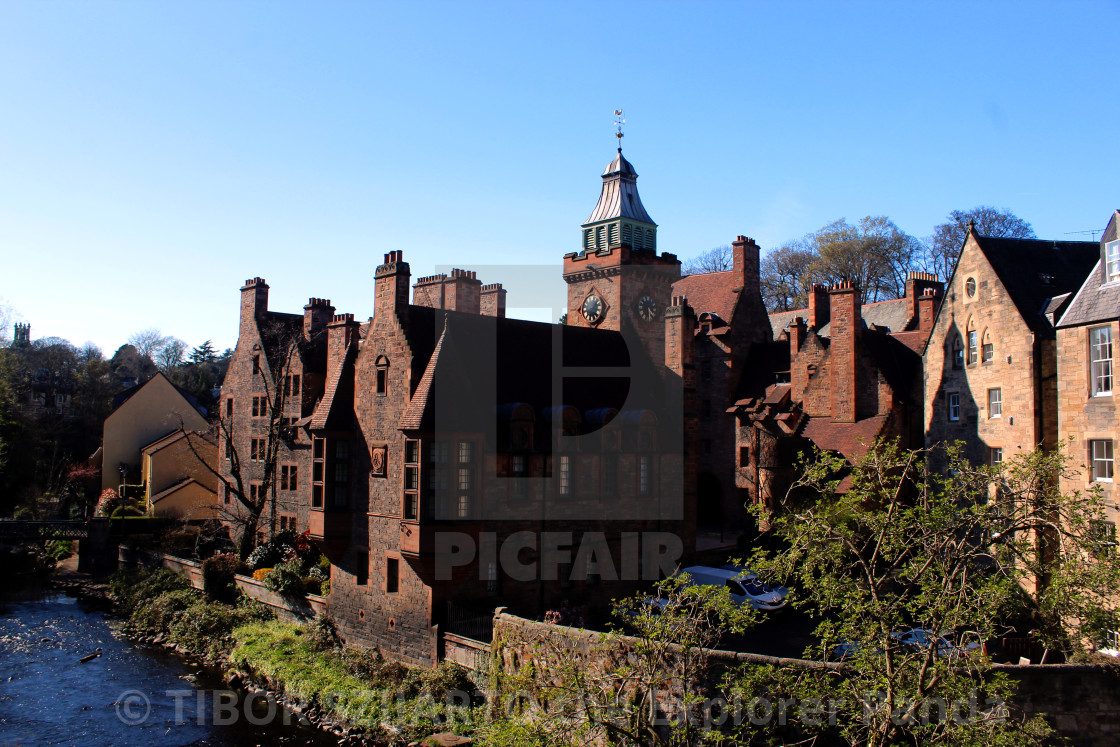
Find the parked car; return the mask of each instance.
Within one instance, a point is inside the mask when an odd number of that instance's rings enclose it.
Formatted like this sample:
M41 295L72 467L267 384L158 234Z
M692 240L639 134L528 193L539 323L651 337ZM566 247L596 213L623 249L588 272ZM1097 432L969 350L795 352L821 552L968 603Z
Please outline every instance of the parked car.
M789 593L782 594L758 580L757 575L750 578L743 577L741 572L726 568L718 568L703 566L691 566L681 570L681 574L687 574L693 585L723 586L727 588L733 601L738 605L749 604L753 609L761 611L775 611L784 607L787 603L785 597Z
M788 600L790 592L788 588L782 585L772 584L762 581L756 573L743 566L729 563L720 567L724 569L736 571L739 575L736 577L741 581L751 581L768 591L776 593L784 600Z
M962 646L954 645L945 635L938 635L929 629L921 628L914 628L903 631L897 631L891 634L891 639L915 652L923 651L931 647L936 647L937 656L953 658L970 655L975 651L982 648L981 644L975 642ZM856 653L860 647L858 643L848 642L842 642L834 648L833 653L836 658L842 660L848 658Z

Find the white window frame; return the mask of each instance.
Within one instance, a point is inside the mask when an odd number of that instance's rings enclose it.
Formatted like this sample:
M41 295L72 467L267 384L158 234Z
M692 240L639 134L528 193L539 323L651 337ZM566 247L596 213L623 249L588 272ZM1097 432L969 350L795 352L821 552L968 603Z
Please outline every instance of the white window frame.
M1092 396L1111 396L1113 388L1113 350L1111 330L1111 325L1090 328L1089 333L1090 381Z
M988 418L1002 418L1002 389L999 387L988 389Z
M1003 451L1002 447L989 447L989 465L998 467L998 466L1002 465L1003 459Z
M966 361L968 365L975 365L978 361L978 333L975 329L967 331L967 354Z
M960 393L956 392L948 393L948 420L955 422L960 420Z
M1120 281L1120 240L1110 242L1106 243L1105 262L1106 260L1106 282L1111 282Z
M1114 445L1112 439L1094 439L1089 441L1089 452L1091 463L1091 474L1093 482L1114 482Z

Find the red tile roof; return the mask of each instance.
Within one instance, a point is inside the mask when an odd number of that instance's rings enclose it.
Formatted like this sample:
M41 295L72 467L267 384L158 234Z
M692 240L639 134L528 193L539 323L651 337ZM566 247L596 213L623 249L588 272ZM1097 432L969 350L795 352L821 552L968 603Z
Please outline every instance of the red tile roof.
M809 418L803 430L803 435L823 450L840 452L849 462L867 453L886 420L886 416L875 416L852 423L837 423L826 417Z
M716 314L726 322L730 324L742 285L741 275L732 271L726 271L692 275L681 279L673 284L672 296L686 296L689 304L698 315L707 312Z

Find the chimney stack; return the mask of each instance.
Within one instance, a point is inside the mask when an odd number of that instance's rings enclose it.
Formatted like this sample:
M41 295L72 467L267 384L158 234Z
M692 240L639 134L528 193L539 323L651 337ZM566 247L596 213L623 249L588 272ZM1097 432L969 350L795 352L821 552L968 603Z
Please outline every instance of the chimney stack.
M859 415L858 399L859 383L857 379L857 345L862 323L860 289L852 282L844 282L833 287L830 292L829 303L831 322L831 338L829 358L829 366L831 382L832 418L834 422L855 422Z
M310 340L313 336L321 331L331 320L335 311L329 299L309 298L307 305L303 306L304 314L303 331L304 339Z
M482 315L501 318L505 318L506 314L506 291L500 283L495 283L481 286L481 295L480 310Z
M359 331L359 325L355 320L353 314L335 314L326 326L327 334L327 356L325 376L327 382L330 382L332 376L342 363L350 346L357 343Z
M251 331L257 322L268 310L268 300L269 286L262 278L256 277L247 280L241 289L241 303L240 322L242 334Z
M920 330L920 306L919 299L927 293L939 298L943 291L944 284L938 281L937 275L923 272L911 271L907 273L905 288L905 295L908 318L916 321Z
M813 284L810 289L808 297L809 313L808 325L810 329L816 331L830 322L830 310L829 291L824 285Z
M384 263L375 270L375 297L374 314L376 318L383 314L402 312L408 306L408 295L410 279L410 269L408 263L403 260L403 252L398 250L384 254Z
M754 239L739 235L732 244L733 260L733 270L736 276L736 281L743 289L744 294L758 293L760 288L760 249Z
M798 365L798 357L807 335L808 329L803 317L796 317L787 327L790 346L789 352L790 368L791 398L795 401L800 401L807 384L808 373L806 365Z

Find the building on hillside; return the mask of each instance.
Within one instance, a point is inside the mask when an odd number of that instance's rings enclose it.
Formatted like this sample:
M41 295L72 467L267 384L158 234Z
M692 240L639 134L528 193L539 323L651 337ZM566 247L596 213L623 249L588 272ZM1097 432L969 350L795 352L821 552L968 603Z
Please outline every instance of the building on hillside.
M142 484L142 451L144 447L182 429L193 432L207 432L209 428L205 411L189 393L176 386L161 373L157 374L141 386L130 388L118 394L114 401L114 409L104 422L102 445L98 455L102 472L102 490L111 489L129 498L143 499L144 495Z
M904 298L863 305L859 288L851 284L811 288L808 308L769 315L773 338L746 362L752 373L742 381L738 399L728 410L736 419L737 484L752 502L771 509L783 498L792 478L797 454L811 446L840 454L850 461L862 456L877 438L896 438L904 448L922 444L921 350L932 329L935 309L945 288L932 274L912 272L907 277Z
M1068 242L978 236L970 225L924 353L925 402L924 411L926 446L958 441L964 442L968 458L978 464L997 463L1014 453L1031 450L1037 446L1054 447L1058 437L1057 361L1054 323L1099 257L1100 245L1095 242Z
M1108 521L1101 529L1103 535L1115 540L1117 518L1114 462L1120 427L1120 414L1116 406L1115 351L1120 335L1120 211L1115 211L1100 241L1097 261L1061 316L1057 328L1058 439L1063 448L1069 447L1076 464L1085 465L1079 474L1062 480L1061 487L1065 493L1100 486L1111 509Z
M147 515L191 521L211 520L220 518L217 502L217 450L212 436L205 432L193 433L177 430L141 448L141 474L144 487L144 509Z

